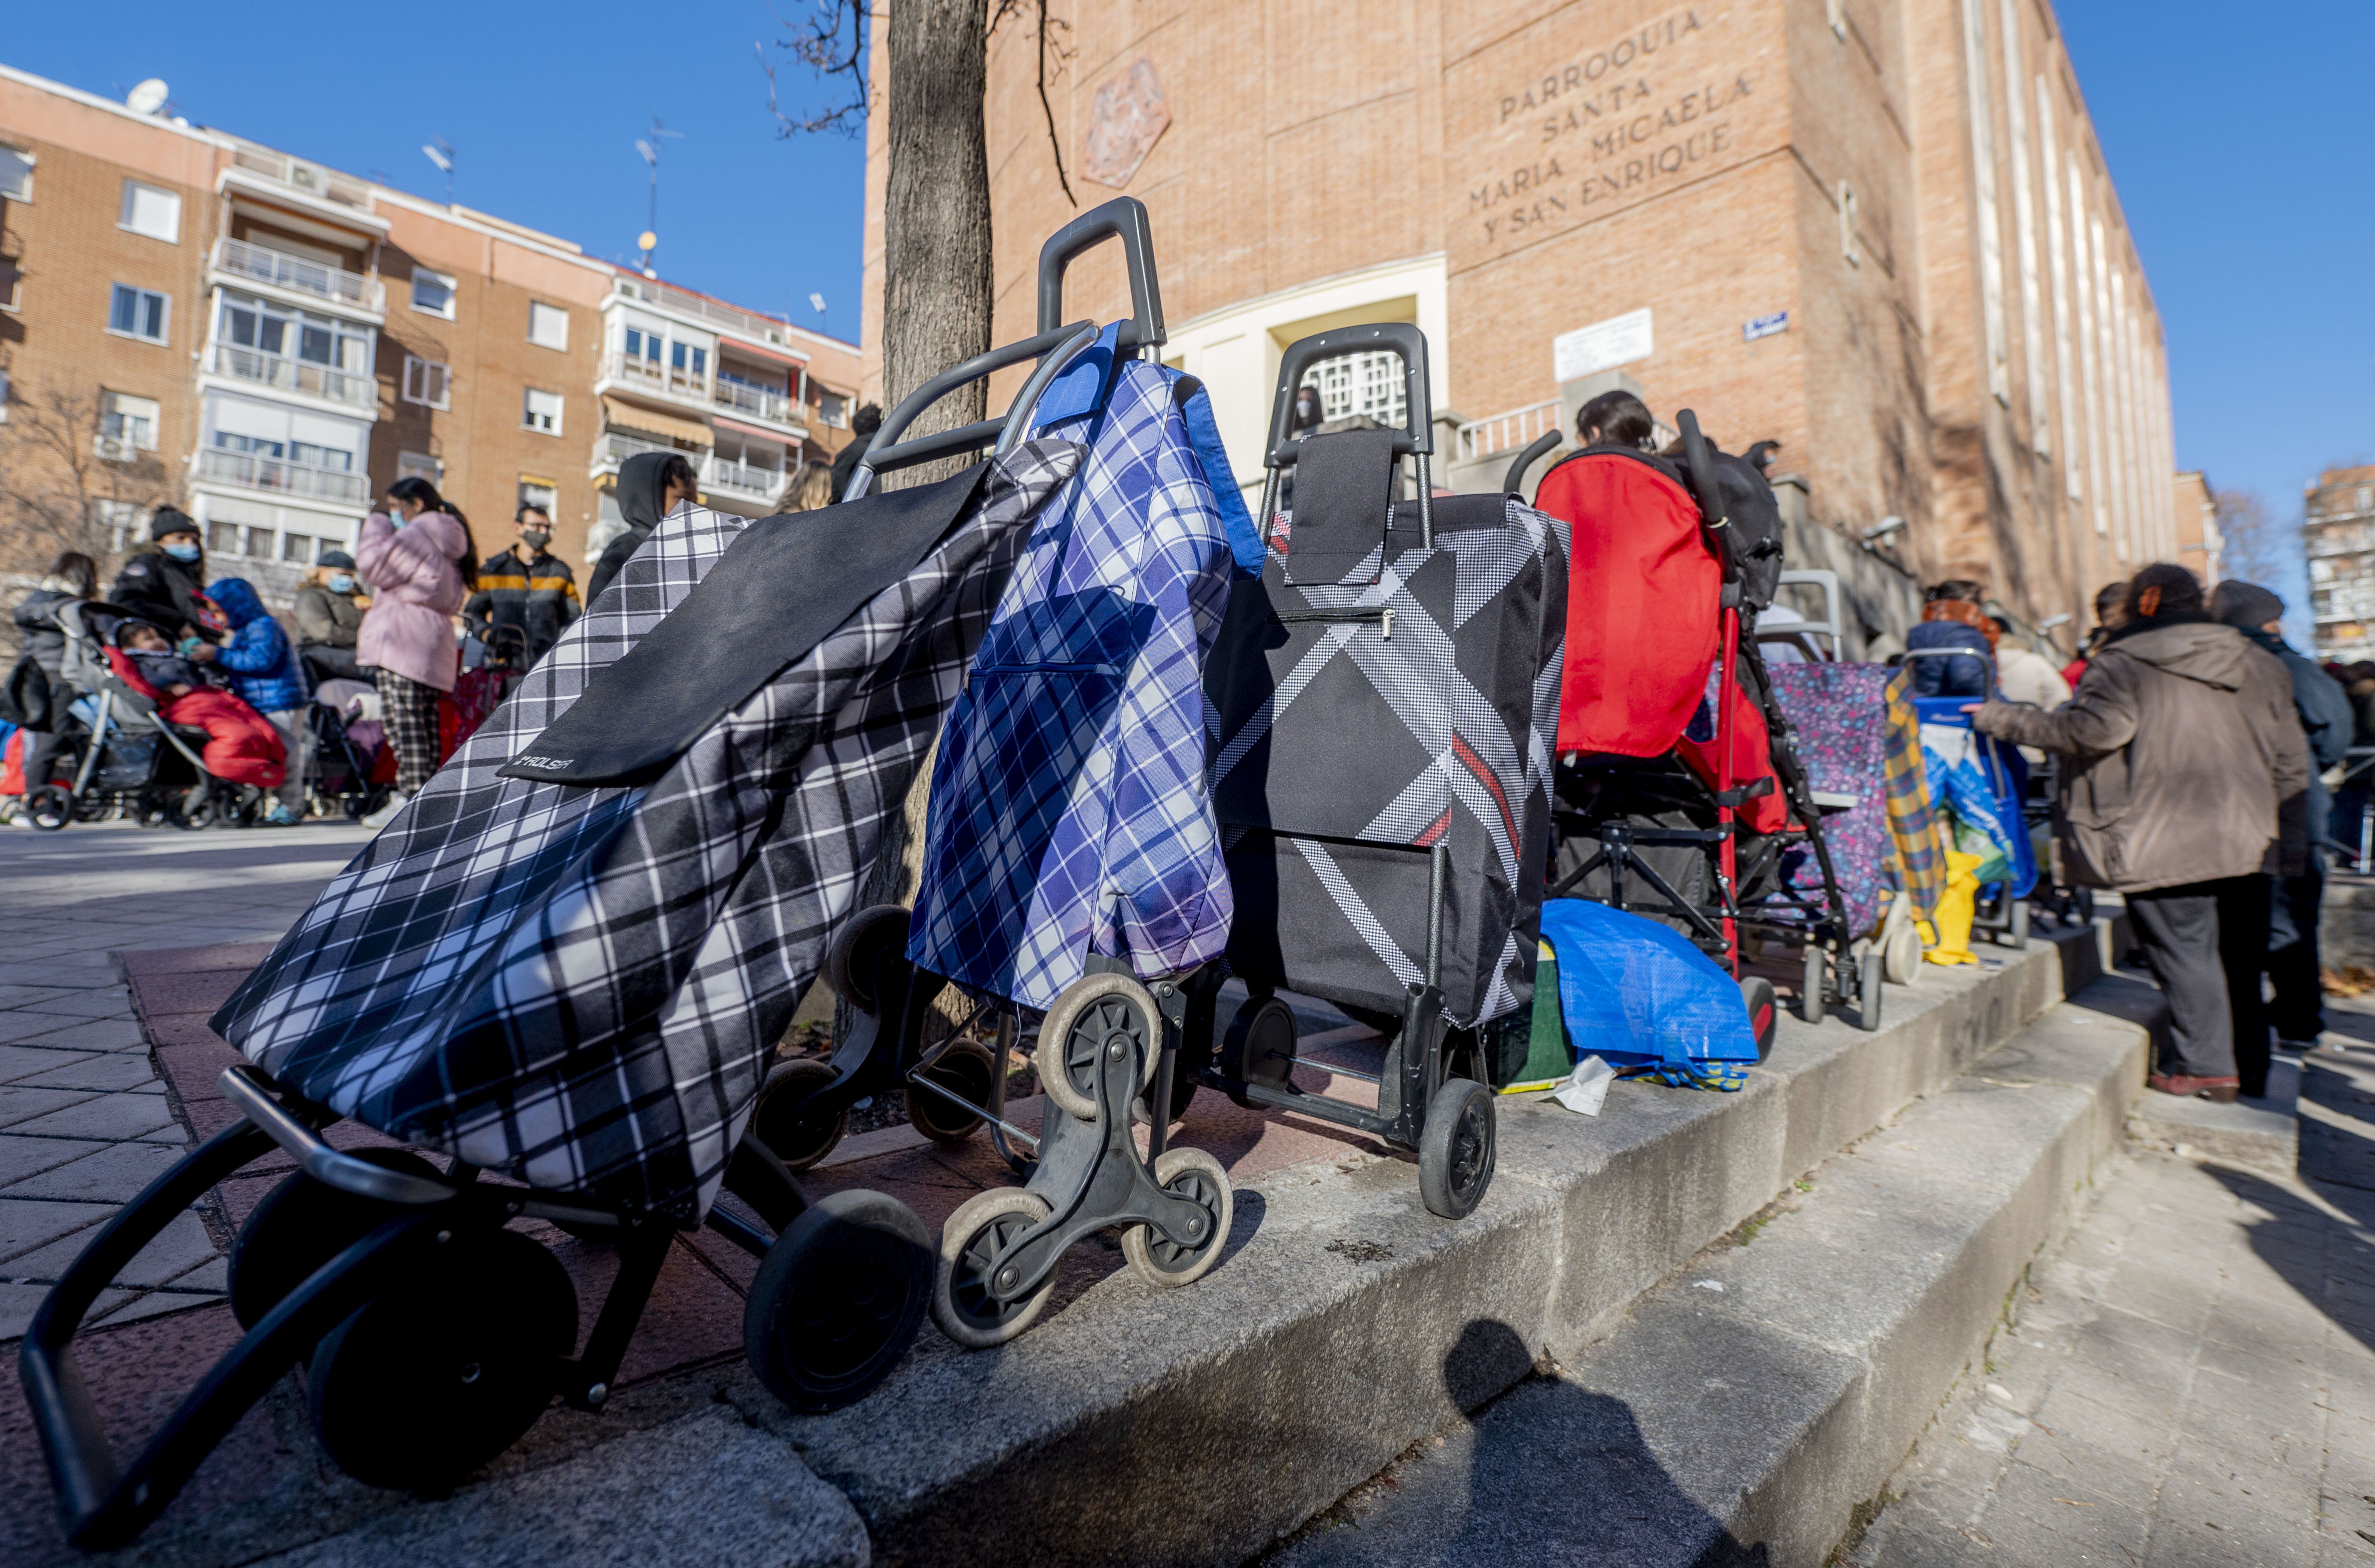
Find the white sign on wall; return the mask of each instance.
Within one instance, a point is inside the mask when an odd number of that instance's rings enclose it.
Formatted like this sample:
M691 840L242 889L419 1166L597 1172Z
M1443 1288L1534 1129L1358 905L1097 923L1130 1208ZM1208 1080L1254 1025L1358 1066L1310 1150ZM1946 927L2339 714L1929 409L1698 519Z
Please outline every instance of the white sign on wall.
M1651 309L1644 308L1559 336L1554 339L1554 380L1562 383L1646 359L1653 352Z

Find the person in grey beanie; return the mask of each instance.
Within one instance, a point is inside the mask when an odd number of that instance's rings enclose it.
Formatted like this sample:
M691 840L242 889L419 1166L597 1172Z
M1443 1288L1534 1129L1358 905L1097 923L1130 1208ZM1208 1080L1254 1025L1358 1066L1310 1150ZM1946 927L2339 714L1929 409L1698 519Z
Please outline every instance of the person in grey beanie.
M2263 586L2231 579L2216 585L2210 603L2213 615L2283 662L2291 678L2294 701L2313 760L2305 808L2307 855L2299 875L2272 875L2268 982L2274 993L2269 1017L2280 1046L2298 1052L2313 1048L2324 1026L2318 930L2324 877L2324 851L2331 831L2331 801L2321 773L2340 764L2352 742L2356 717L2347 692L2322 668L2290 647L2283 638L2284 599Z

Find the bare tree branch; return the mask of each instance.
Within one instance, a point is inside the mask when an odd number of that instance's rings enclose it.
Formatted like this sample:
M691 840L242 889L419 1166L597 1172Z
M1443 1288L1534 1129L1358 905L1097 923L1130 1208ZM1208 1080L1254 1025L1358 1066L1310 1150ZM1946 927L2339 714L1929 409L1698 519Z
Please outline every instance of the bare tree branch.
M1067 179L1058 132L1048 91L1050 56L1055 60L1055 76L1059 78L1076 51L1057 40L1051 29L1069 34L1069 21L1050 18L1047 0L1035 0L1036 89L1046 120L1050 145L1060 185L1069 204L1077 209L1080 204ZM1022 14L1025 0L998 0L998 6L987 31L994 36L998 26L1010 17Z
M874 17L865 0L812 0L812 15L801 25L777 18L791 36L776 40L776 47L786 51L819 77L845 83L845 99L830 108L799 118L785 112L779 104L775 65L768 59L764 45L754 41L754 51L768 82L768 110L777 122L779 137L831 132L849 137L857 135L868 110L865 63Z
M0 429L0 562L17 570L41 571L57 552L79 550L106 566L116 552L116 535L157 505L179 499L179 488L154 452L140 452L128 462L99 456L103 413L98 395L45 384L30 395L13 396Z

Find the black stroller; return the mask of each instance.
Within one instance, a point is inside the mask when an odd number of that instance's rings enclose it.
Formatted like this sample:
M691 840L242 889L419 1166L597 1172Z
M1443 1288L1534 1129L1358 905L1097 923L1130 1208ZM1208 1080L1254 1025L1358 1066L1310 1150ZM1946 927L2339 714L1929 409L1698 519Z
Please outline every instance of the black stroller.
M212 1021L250 1059L222 1078L243 1119L191 1152L105 1225L36 1312L19 1365L70 1542L89 1550L127 1542L160 1513L233 1421L294 1363L303 1363L313 1432L334 1462L369 1484L431 1491L452 1486L516 1441L552 1401L600 1409L676 1233L703 1224L760 1259L742 1322L747 1356L763 1384L796 1409L830 1410L864 1396L896 1366L920 1325L934 1279L930 1233L906 1206L881 1193L845 1190L814 1202L747 1126L762 1076L959 685L1032 518L1073 471L1079 448L1058 441L1018 444L1045 376L1008 413L998 455L950 479L818 513L758 521L679 507L506 702L329 888ZM90 1305L147 1243L218 1184L278 1147L299 1165L249 1216L230 1254L230 1303L246 1331L128 1466L118 1467L70 1344ZM576 1291L561 1261L516 1223L530 1219L618 1245L620 1266L581 1350ZM349 1116L410 1147L344 1150L325 1135ZM824 560L813 534L827 516L839 553ZM672 693L662 709L641 701L657 681Z
M1802 1017L1818 1023L1834 1002L1849 1004L1865 1031L1880 1026L1884 966L1877 949L1860 951L1822 826L1826 812L1853 807L1854 798L1826 799L1814 792L1760 653L1755 616L1772 601L1781 571L1778 515L1762 478L1746 462L1713 451L1688 409L1679 415L1686 492L1677 491L1671 469L1634 454L1590 449L1567 462L1614 466L1596 480L1569 479L1561 493L1587 493L1641 529L1651 516L1697 533L1712 563L1663 557L1675 586L1651 582L1638 601L1654 606L1666 628L1707 629L1716 663L1676 671L1700 706L1687 729L1610 736L1615 743L1576 751L1563 732L1557 783L1558 861L1551 897L1585 897L1670 924L1738 978L1761 1056L1771 1049L1778 1017L1771 983L1741 972L1744 941L1767 937L1800 949ZM1577 556L1592 562L1601 549L1631 564L1625 542L1588 539L1577 521ZM1613 623L1594 629L1604 639L1639 635ZM1544 501L1562 477L1556 468L1543 481ZM1591 694L1567 692L1569 710Z
M151 827L169 825L194 830L251 821L268 796L262 791L209 774L200 756L208 737L204 730L169 724L159 715L157 702L122 679L107 660L107 649L124 622L141 619L135 611L100 601L70 601L58 606L55 620L65 635L63 677L68 688L90 694L88 717L53 701L48 723L62 737L57 757L69 774L65 783L26 779L26 817L36 829L55 831L75 821L90 822L118 815Z
M1266 454L1265 558L1258 581L1239 581L1206 680L1214 725L1213 791L1237 910L1226 962L1249 995L1224 1030L1216 1029L1217 967L1193 989L1187 1036L1198 1076L1245 1105L1305 1113L1418 1153L1420 1195L1435 1214L1461 1218L1481 1202L1495 1166L1493 1063L1499 1020L1524 1014L1531 997L1550 820L1547 774L1566 626L1567 546L1564 525L1505 495L1435 496L1431 484L1432 416L1424 338L1407 324L1354 326L1304 338L1285 349ZM1401 358L1407 399L1406 426L1289 439L1294 396L1306 371L1326 360L1381 350ZM1306 1091L1296 1083L1297 1023L1282 990L1321 999L1388 1037L1374 1107ZM1292 513L1277 509L1283 477L1295 481ZM1412 459L1415 493L1403 489L1402 458Z

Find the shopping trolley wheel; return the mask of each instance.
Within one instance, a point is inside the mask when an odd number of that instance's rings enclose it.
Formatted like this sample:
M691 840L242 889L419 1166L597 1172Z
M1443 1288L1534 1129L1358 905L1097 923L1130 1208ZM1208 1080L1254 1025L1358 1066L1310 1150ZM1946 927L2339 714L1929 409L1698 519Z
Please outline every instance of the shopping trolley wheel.
M1109 973L1087 976L1063 991L1045 1017L1039 1033L1036 1059L1040 1087L1049 1101L1078 1120L1093 1122L1098 1116L1094 1072L1101 1058L1116 1052L1135 1053L1137 1092L1144 1093L1159 1066L1160 1016L1151 993L1132 976Z
M1800 1010L1802 1020L1810 1024L1820 1024L1826 1017L1829 979L1828 954L1819 941L1809 940L1804 947Z
M806 1059L782 1063L765 1079L752 1112L751 1132L789 1171L808 1170L831 1152L845 1133L848 1118L847 1106L830 1112L810 1102L817 1091L834 1079L834 1070L822 1060Z
M25 806L25 814L34 828L47 831L60 831L74 819L74 801L70 792L60 786L51 784L32 792Z
M1225 1033L1221 1051L1221 1073L1230 1081L1258 1085L1283 1091L1289 1088L1297 1055L1298 1030L1294 1014L1289 1005L1273 996L1252 997L1239 1007ZM1257 1108L1250 1099L1232 1093L1232 1099L1247 1109Z
M314 1271L408 1207L343 1192L301 1173L289 1175L266 1193L245 1220L233 1242L228 1264L228 1294L236 1319L242 1327L253 1327ZM371 1148L352 1150L354 1157L384 1169L440 1180L442 1174L429 1161L408 1149Z
M1003 1304L988 1294L989 1275L999 1254L1052 1211L1046 1201L1023 1188L1008 1187L981 1192L959 1207L943 1225L930 1310L935 1322L950 1338L966 1349L987 1349L1008 1342L1022 1333L1042 1311L1054 1288L1054 1274L1032 1295Z
M994 1088L996 1062L991 1051L978 1041L968 1036L952 1040L919 1075L975 1106L987 1106ZM937 1143L951 1146L963 1143L983 1125L984 1117L912 1082L904 1085L906 1109L911 1126Z
M766 1253L750 1290L743 1323L745 1349L751 1369L774 1395L795 1410L821 1414L854 1403L878 1385L903 1359L919 1330L933 1288L934 1260L931 1232L908 1206L885 1193L851 1189L821 1197L785 1229Z
M1211 1270L1223 1251L1233 1220L1233 1189L1224 1166L1216 1157L1200 1149L1184 1147L1169 1149L1156 1159L1152 1168L1156 1184L1172 1195L1196 1204L1206 1212L1203 1238L1188 1244L1176 1244L1149 1224L1133 1225L1124 1232L1121 1244L1125 1258L1138 1277L1156 1286L1176 1287L1194 1282Z
M526 1432L554 1395L553 1365L575 1348L578 1315L575 1292L565 1268L544 1248L517 1232L459 1224L426 1244L391 1285L324 1337L310 1359L305 1381L313 1432L332 1459L353 1479L383 1488L436 1491L448 1489L501 1454Z
M1885 976L1885 962L1882 953L1869 949L1862 955L1860 965L1860 994L1858 1007L1858 1026L1865 1032L1876 1031L1880 1027L1883 1008L1883 984Z
M1753 976L1738 981L1755 1042L1759 1062L1766 1060L1771 1051L1778 1027L1778 1007L1776 994L1769 981Z
M1472 1079L1447 1079L1428 1101L1420 1140L1419 1186L1423 1201L1431 1212L1447 1219L1462 1219L1475 1208L1490 1184L1495 1165L1495 1119L1491 1090Z
M900 904L879 904L858 912L845 925L828 949L825 974L836 996L864 1012L879 1011L882 998L877 995L877 967L881 957L904 949L911 913Z

